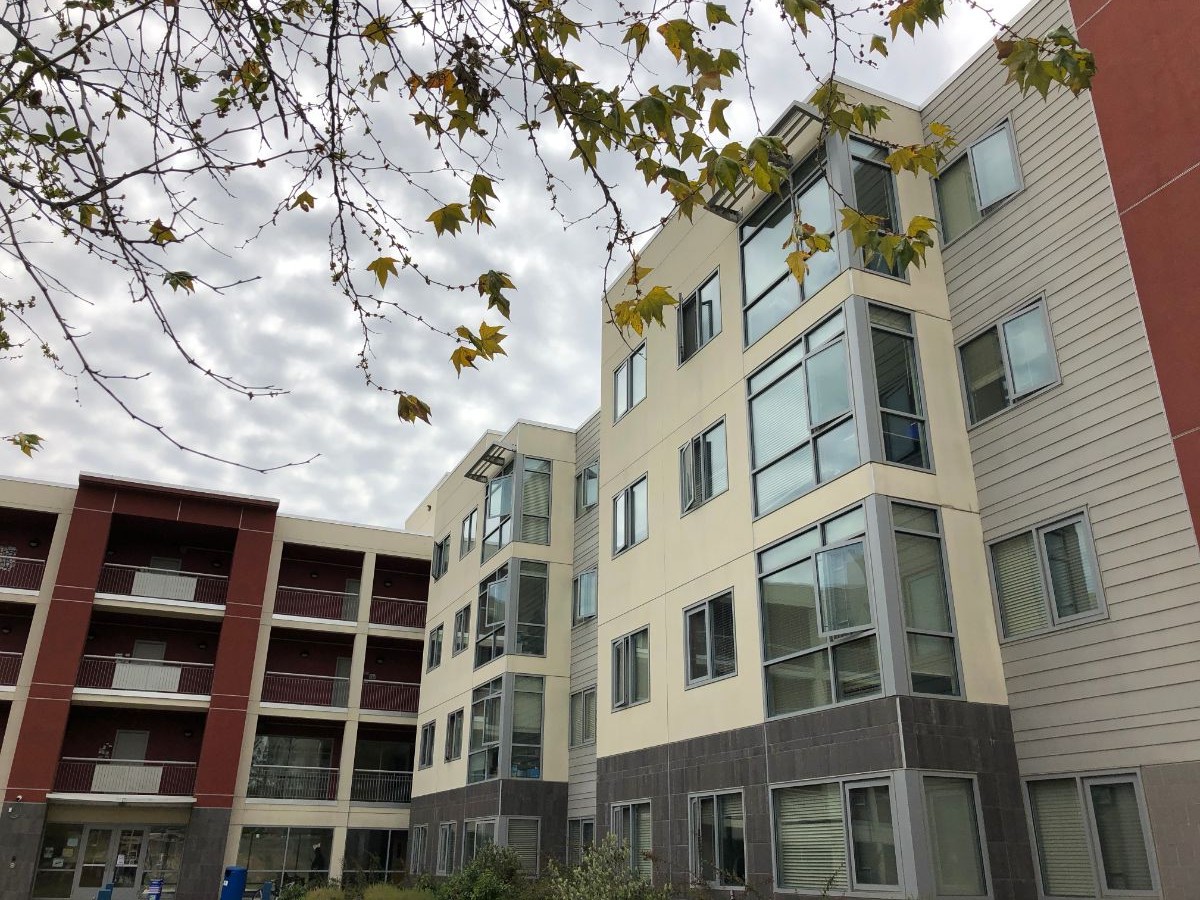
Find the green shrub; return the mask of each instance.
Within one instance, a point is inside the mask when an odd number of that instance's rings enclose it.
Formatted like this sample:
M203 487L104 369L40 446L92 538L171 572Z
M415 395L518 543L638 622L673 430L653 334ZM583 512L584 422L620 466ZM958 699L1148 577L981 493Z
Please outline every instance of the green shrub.
M629 850L620 843L614 835L610 834L596 846L585 849L579 865L564 869L552 865L544 886L545 900L669 900L670 891L667 887L656 888L644 876L629 867Z
M303 895L305 900L345 900L345 896L344 892L340 886L332 884L312 888Z
M489 845L479 850L471 862L462 869L439 884L436 891L437 900L524 900L529 891L529 882L524 873L519 858L515 852L508 848Z
M434 895L430 892L413 888L403 888L398 885L383 883L369 885L365 888L362 895L363 900L434 900Z

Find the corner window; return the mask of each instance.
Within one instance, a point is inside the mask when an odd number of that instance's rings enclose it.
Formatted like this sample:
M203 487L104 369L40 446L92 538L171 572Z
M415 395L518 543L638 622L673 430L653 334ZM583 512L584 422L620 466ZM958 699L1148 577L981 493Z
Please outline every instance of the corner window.
M435 740L435 722L427 722L421 728L419 745L418 768L424 769L433 765L433 751Z
M1080 622L1103 617L1105 609L1090 531L1085 515L1078 515L1030 530L990 544L992 570L1000 613L1002 633L1005 638L1021 637Z
M689 686L722 678L736 673L736 655L734 626L733 593L728 592L684 610L686 657L686 679Z
M548 460L524 457L521 487L522 499L520 540L527 543L550 544L550 515L552 463Z
M506 624L509 587L509 564L504 564L479 584L476 624L475 666L478 667L504 654L505 650Z
M582 573L574 579L573 592L573 625L581 622L595 617L597 613L597 570L593 569Z
M541 656L546 654L548 579L548 568L545 563L522 560L519 564L516 616L516 639L511 652L516 654Z
M786 715L879 694L882 688L878 649L866 555L866 517L860 506L757 553L768 716Z
M990 213L993 206L1021 189L1021 182L1014 139L1010 126L1006 122L970 145L958 159L943 170L935 182L943 240L948 243L967 231Z
M925 469L930 467L926 417L921 389L912 315L906 312L873 304L869 308L874 371L880 409L884 456L887 462Z
M614 421L620 419L631 409L646 398L646 343L636 349L614 370Z
M574 747L594 743L596 738L596 689L594 687L572 694L570 698L569 746Z
M443 539L435 543L431 563L431 576L436 581L446 573L448 569L450 542L450 535L446 535Z
M923 780L928 832L931 846L937 894L958 897L986 896L988 892L985 875L980 827L977 812L973 779L924 775Z
M460 538L460 560L473 550L476 545L477 539L478 517L478 509L472 509L468 515L462 520Z
M413 875L426 873L427 861L426 853L427 843L427 825L415 825L410 827L409 868L409 873Z
M446 761L456 760L461 757L464 716L464 709L459 709L452 712L447 716L445 742L444 757Z
M1050 897L1092 897L1155 891L1156 886L1146 834L1144 805L1135 775L1055 778L1034 780L1026 782L1043 895Z
M751 457L755 515L762 515L787 504L818 485L858 466L859 454L851 397L844 317L840 309L747 379L751 437Z
M432 671L440 665L441 660L444 626L441 623L430 632L428 639L427 666L427 671Z
M613 498L613 549L614 555L646 539L648 535L648 477L644 476Z
M462 608L456 613L454 621L454 631L452 649L452 655L456 655L465 650L469 644L470 624L471 609L469 605Z
M612 642L613 709L622 708L649 700L649 650L648 627Z
M488 482L485 493L484 533L482 551L482 562L487 561L512 540L512 513L513 467L511 461L499 476Z
M472 783L499 777L499 767L503 686L502 676L472 690L472 698L467 782Z
M743 800L740 792L729 793L695 796L690 799L691 849L692 874L694 878L714 887L746 885L746 866L744 834Z
M541 777L544 679L540 676L522 675L513 675L513 707L511 727L511 749L510 778L537 779Z
M943 547L938 514L934 509L895 502L891 505L899 580L907 642L907 650L911 689L915 693L961 696L953 622L944 564Z
M683 513L695 508L727 490L728 481L725 424L722 420L688 442L680 451L681 506Z
M584 850L593 846L595 841L595 818L576 818L568 820L567 843L567 865L577 866L582 862Z
M970 421L974 424L999 412L1035 392L1055 383L1058 378L1056 358L1044 301L1040 300L1007 316L998 323L960 346L959 351Z
M599 464L597 460L584 468L575 475L575 508L577 517L597 506L598 502L598 484Z
M648 880L653 876L651 806L650 800L637 802L616 804L611 807L611 828L620 844L628 854L630 868Z
M721 331L720 287L719 273L715 273L679 305L678 316L678 343L680 364L684 363Z
M894 177L890 167L886 162L889 149L852 137L849 141L851 174L854 187L854 208L864 215L880 217L880 230L894 232L902 229ZM900 270L898 265L889 265L881 255L876 254L864 260L865 269L902 278L905 273Z
M497 822L495 818L489 819L468 820L464 822L463 859L463 866L468 865L481 850L496 843L496 832Z
M457 827L457 823L453 822L439 824L439 837L436 868L436 875L447 875L454 871L455 850Z

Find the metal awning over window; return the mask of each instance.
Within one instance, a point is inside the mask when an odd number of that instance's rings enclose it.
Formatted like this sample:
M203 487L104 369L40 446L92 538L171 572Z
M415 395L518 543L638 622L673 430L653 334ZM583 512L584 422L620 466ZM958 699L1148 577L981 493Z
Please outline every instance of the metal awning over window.
M484 450L479 459L475 461L467 472L466 477L475 481L486 484L495 473L494 469L502 469L512 457L514 451L497 443L492 443Z

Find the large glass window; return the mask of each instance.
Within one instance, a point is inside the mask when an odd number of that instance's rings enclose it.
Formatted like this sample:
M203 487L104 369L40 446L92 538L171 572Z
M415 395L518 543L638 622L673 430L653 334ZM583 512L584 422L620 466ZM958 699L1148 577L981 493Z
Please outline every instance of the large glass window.
M685 512L701 505L727 489L728 481L725 424L722 420L688 442L680 451L681 508Z
M598 505L598 489L599 463L596 461L586 466L576 474L575 483L575 500L577 517Z
M511 461L499 476L489 481L485 493L484 536L482 550L482 560L484 563L512 541L512 520L513 466Z
M440 824L437 854L436 875L446 875L452 873L455 868L455 851L457 832L457 822L445 822Z
M980 831L975 802L974 784L971 779L935 776L924 776L923 781L928 820L927 824L933 858L937 894L959 897L987 896L987 891Z
M907 652L912 691L919 693L959 696L961 692L958 672L953 619L951 613L943 555L943 548L938 513L932 509L894 502L891 506L899 574L899 581L907 639Z
M460 759L462 751L462 742L464 723L464 709L458 709L448 714L447 719L445 740L444 757L445 761Z
M630 868L648 879L653 875L651 807L650 801L614 804L611 809L611 828L623 848L627 851Z
M365 885L382 882L401 883L406 873L405 866L408 832L402 829L360 829L352 828L347 830L342 881L346 884Z
M727 592L684 610L687 684L696 684L725 677L736 673L736 649L734 629L733 592Z
M994 543L990 547L992 568L1004 637L1020 637L1103 616L1104 610L1099 577L1089 529L1084 514L1075 516L1024 532Z
M549 460L525 457L522 476L522 486L521 541L528 543L550 544L550 514L552 465Z
M582 862L584 850L593 846L595 841L595 819L590 818L574 818L568 820L567 846L567 865L578 865Z
M444 538L434 544L431 562L431 576L435 581L445 574L448 568L450 545L450 535L447 534Z
M646 343L636 349L614 370L614 420L621 418L631 409L645 399L646 393Z
M415 875L424 874L427 870L427 825L415 825L410 828L410 840L409 855L410 859L409 870L410 874Z
M472 694L471 721L468 766L468 782L477 782L499 777L503 686L503 677L499 677L474 689Z
M961 235L990 213L993 206L1020 190L1021 182L1013 136L1008 124L1004 123L970 145L960 157L943 170L935 182L941 220L942 240L949 242Z
M330 853L332 848L332 829L245 826L240 835L237 864L247 868L247 886L258 886L270 879L278 889L291 884L313 881L323 881L328 877Z
M480 666L504 654L509 588L509 564L504 564L484 580L479 587L476 623L476 638L475 667Z
M650 672L649 665L649 647L648 628L645 628L612 642L613 708L621 708L648 700Z
M544 563L521 560L519 566L518 592L516 614L516 639L511 652L523 655L545 655L546 645L548 583L548 566Z
M648 535L648 479L644 476L613 498L613 553L618 553L646 539Z
M874 370L880 411L885 459L889 462L921 468L930 468L926 418L921 390L912 318L910 313L872 304L869 309Z
M477 542L478 518L478 509L472 509L468 515L462 520L460 536L460 559L473 550Z
M575 624L595 617L597 613L597 570L593 569L582 573L574 579L573 592L573 623Z
M433 751L435 740L435 722L431 721L422 725L420 734L419 745L418 768L427 768L433 765Z
M513 706L511 730L511 748L510 777L517 778L536 779L541 777L544 679L540 676L518 675L513 676Z
M464 822L463 853L463 863L464 867L470 863L481 850L496 843L497 819L486 819L468 820Z
M757 553L768 715L784 715L878 694L881 690L881 677L866 558L865 513L861 506Z
M721 331L720 291L719 273L715 273L679 305L678 330L679 360L680 364L686 361Z
M452 655L456 655L466 649L469 644L471 606L463 606L456 614L454 621L454 631L452 649Z
M849 142L851 158L851 171L855 194L854 205L861 214L880 217L879 229L883 231L894 232L902 230L894 176L885 159L890 151L886 148L852 138ZM864 260L865 268L885 274L904 276L898 265L889 265L881 255L873 254Z
M692 876L714 887L745 885L746 877L743 804L741 792L694 796L690 800Z
M440 666L442 651L444 631L444 625L440 624L431 630L428 637L427 656L427 671L431 671Z
M64 900L71 897L76 868L76 855L83 839L83 825L56 823L47 823L43 835L40 855L37 860L37 870L31 895L34 900Z
M596 738L596 687L591 688L570 694L569 746L573 747L588 744L594 743Z
M959 349L970 421L976 423L993 415L1031 394L1057 382L1057 364L1044 302L1038 301L1015 312L962 345Z
M859 454L851 399L844 317L840 310L748 378L752 468L755 515L761 515L779 508L817 486L859 465Z

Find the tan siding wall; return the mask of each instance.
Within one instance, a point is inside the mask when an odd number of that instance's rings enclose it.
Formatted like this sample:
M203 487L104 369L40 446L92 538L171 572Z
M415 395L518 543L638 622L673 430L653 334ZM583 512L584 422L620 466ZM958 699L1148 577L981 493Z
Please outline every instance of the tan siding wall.
M596 756L594 743L569 749L568 817L582 817L595 815L596 783ZM577 691L596 683L597 655L597 639L595 619L574 627L571 634L571 691ZM599 554L599 506L575 520L574 571L575 576L597 566ZM576 462L580 469L599 457L600 417L598 412L579 429L576 439ZM603 699L598 691L597 703Z
M956 340L962 340L1024 300L1044 291L1063 383L971 430L970 439L986 537L990 540L1086 506L1092 524L1109 612L1109 620L1004 644L1002 652L1022 768L1032 773L1200 759L1200 563L1129 267L1090 99L1053 91L1048 103L1035 96L1023 99L1005 80L991 53L986 52L930 101L922 117L950 125L964 145L1011 114L1026 188L943 252ZM1016 26L1020 33L1043 33L1071 19L1067 1L1051 0L1030 11Z

